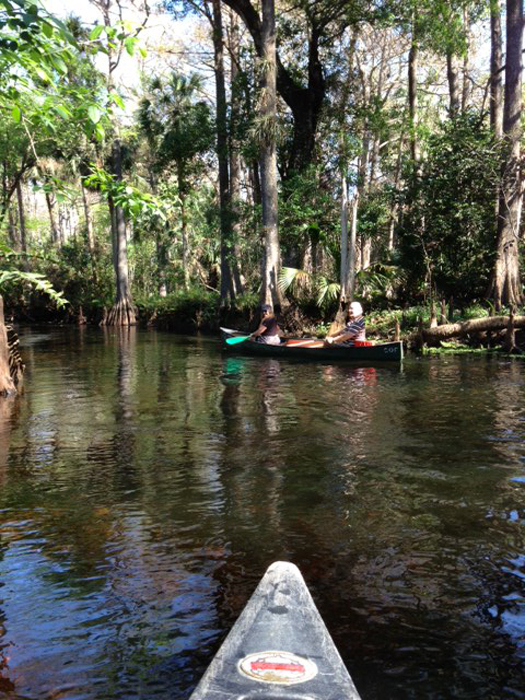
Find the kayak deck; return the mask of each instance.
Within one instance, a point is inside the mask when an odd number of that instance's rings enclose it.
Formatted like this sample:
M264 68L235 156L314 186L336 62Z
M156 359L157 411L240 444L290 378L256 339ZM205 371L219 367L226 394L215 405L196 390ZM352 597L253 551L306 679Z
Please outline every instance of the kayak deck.
M357 690L318 611L298 568L289 562L276 562L269 567L251 598L191 696L190 700L254 700L258 698L300 700L361 700Z

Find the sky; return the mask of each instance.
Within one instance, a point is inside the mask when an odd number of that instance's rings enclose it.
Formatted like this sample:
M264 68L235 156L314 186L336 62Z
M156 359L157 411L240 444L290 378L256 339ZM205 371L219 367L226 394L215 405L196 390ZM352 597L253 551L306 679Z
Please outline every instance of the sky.
M175 21L170 14L156 12L151 14L145 29L140 36L140 45L146 49L147 55L143 60L138 53L134 57L130 57L124 52L116 74L116 78L121 87L133 91L139 86L141 70L157 74L169 73L174 69L181 72L187 73L199 66L200 62L197 51L198 43L194 39L197 23L193 17L180 21ZM87 0L41 0L47 10L58 17L63 18L71 14L78 16L87 26L102 22L101 12ZM136 13L128 1L124 19L141 25L144 17L142 13ZM187 62L188 56L192 56L189 46L194 48L196 57L193 66ZM98 65L100 70L105 71L105 57L101 55ZM155 0L150 0L150 6L153 11L156 5Z
M100 12L87 0L77 0L73 3L69 0L42 0L42 3L49 12L59 17L63 17L71 13L79 16L86 22L94 22L98 19L100 19Z

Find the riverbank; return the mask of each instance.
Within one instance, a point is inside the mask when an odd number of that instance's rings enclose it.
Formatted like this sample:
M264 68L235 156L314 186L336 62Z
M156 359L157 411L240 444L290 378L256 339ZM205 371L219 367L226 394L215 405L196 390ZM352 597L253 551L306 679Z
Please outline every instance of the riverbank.
M509 331L507 321L509 310L503 310L498 330L483 329L494 323L496 317L490 316L490 309L478 303L463 309L449 309L437 319L426 305L386 309L368 309L366 313L368 338L375 341L402 340L407 351L436 353L481 352L498 349L516 352L525 347L525 332L518 328ZM259 302L256 294L246 294L239 298L235 307L221 309L219 293L209 290L193 289L152 300L140 300L136 305L139 326L155 328L188 335L199 333L214 335L218 333L220 326L251 330L256 326ZM108 309L96 303L83 308L69 304L62 310L36 297L29 304L14 306L13 300L7 300L7 315L12 321L33 324L68 325L81 324L97 326L102 324ZM323 338L328 333L335 312L289 307L282 315L281 327L287 335ZM445 329L455 323L457 337L450 337L436 329Z

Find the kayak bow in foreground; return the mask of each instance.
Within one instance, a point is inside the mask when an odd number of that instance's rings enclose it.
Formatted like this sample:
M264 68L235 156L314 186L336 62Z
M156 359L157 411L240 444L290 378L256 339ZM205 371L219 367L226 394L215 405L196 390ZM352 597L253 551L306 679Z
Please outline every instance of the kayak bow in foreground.
M189 700L253 700L263 698L270 700L285 698L292 700L359 700L361 699L307 588L299 569L293 564L286 562L276 562L270 566Z

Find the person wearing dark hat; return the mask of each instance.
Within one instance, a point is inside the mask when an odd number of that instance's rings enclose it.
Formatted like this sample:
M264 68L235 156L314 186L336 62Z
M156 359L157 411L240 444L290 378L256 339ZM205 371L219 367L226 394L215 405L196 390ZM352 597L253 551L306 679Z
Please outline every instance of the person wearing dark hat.
M265 304L261 306L262 319L258 329L252 333L250 337L254 339L258 342L274 345L280 345L280 334L281 330L279 326L276 318L270 305Z

